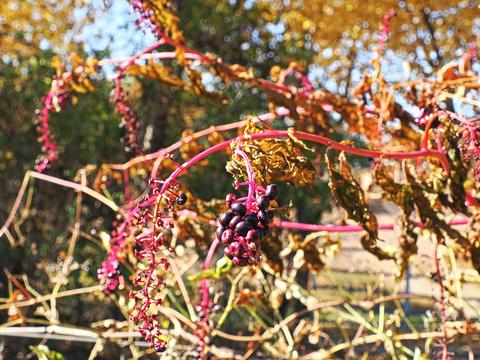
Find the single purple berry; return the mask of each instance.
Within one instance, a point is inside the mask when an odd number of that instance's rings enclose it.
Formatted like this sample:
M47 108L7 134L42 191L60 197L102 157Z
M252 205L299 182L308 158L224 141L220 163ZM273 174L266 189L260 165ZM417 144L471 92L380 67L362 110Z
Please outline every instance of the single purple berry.
M231 210L234 212L239 215L243 217L246 213L246 206L241 203L237 202L233 204L232 203Z
M156 343L154 346L154 350L157 352L165 352L166 350L166 348L164 344L162 343Z
M228 227L229 223L234 216L234 213L231 211L227 211L227 212L221 215L219 221L220 224L224 227Z
M229 229L226 229L222 234L221 238L221 242L226 245L230 244L232 242L234 234L233 230Z
M267 186L265 195L271 200L273 200L277 197L278 193L278 186L275 184L271 184Z
M235 215L231 220L229 223L229 227L232 229L234 229L238 223L242 221L242 216L238 215Z
M268 208L270 200L266 195L261 195L257 200L257 205L260 211L261 210L265 210Z
M248 221L242 221L238 223L235 228L236 233L241 236L245 236L250 229L251 231L252 226L251 225Z
M252 227L256 228L259 220L258 219L257 215L253 214L249 214L244 217L245 222L246 221L249 222Z
M221 227L223 226L218 226L216 230L216 236L218 240L221 240L222 239L222 235L225 229L225 228Z
M179 205L184 205L187 201L187 195L185 193L181 193L176 199L176 203Z
M270 220L270 219L267 212L265 211L259 211L258 214L258 218L262 225L267 226L269 224Z
M258 239L258 235L259 235L256 230L249 230L247 234L246 233L246 238L248 242L256 241Z

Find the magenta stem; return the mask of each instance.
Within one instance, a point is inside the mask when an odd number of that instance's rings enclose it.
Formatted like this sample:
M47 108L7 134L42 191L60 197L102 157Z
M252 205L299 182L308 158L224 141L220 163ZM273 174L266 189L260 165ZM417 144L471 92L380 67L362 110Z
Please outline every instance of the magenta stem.
M249 186L247 201L247 211L249 214L252 210L252 204L255 199L256 188L257 186L255 182L254 173L247 155L240 149L240 146L238 146L235 152L235 154L241 156L245 162L248 179L248 188Z
M284 85L287 76L291 74L295 74L296 78L300 80L302 84L302 88L297 89L299 92L305 94L310 94L313 92L314 88L307 76L302 73L301 72L290 67L281 73L278 83L282 85Z
M168 147L147 155L132 159L131 161L126 164L130 166L143 161L151 161L170 153L180 148L183 143L206 136L212 133L212 128L208 128L201 131L195 134L175 143ZM250 120L255 123L272 120L279 116L284 116L289 115L290 111L284 107L278 109L275 113L270 113L262 114ZM214 127L215 131L222 132L237 129L246 124L246 120L239 121L229 124L217 126ZM157 173L159 164L155 164L152 170L152 177L155 178Z
M236 150L235 154L241 156L245 162L247 170L248 178L249 192L248 190L247 207L248 211L251 211L252 206L252 202L255 198L256 184L255 185L254 173L247 155L241 150L239 145ZM201 304L202 310L205 315L209 313L209 304L210 302L209 297L208 284L208 280L204 278L201 282L201 287L203 296ZM205 270L210 268L213 257L217 248L220 243L216 237L210 247L203 265L203 269Z
M201 305L203 311L208 313L209 300L208 281L208 280L204 278L201 282L201 287L203 296L202 300ZM210 246L208 253L203 265L203 269L206 270L210 268L213 257L215 252L217 248L220 243L218 239L215 239Z
M365 229L358 225L324 225L314 224L295 222L283 221L276 219L272 224L273 227L312 232L322 232L320 231L328 232L339 233L360 232ZM465 225L469 223L469 219L464 218L462 219L456 219L449 222L448 224L454 226ZM393 224L379 224L379 230L395 230L395 225ZM411 221L415 226L423 229L425 225L421 222L417 221ZM187 211L182 211L182 213L191 216L197 216L196 212ZM218 224L216 221L212 220L208 222L212 226L217 226Z
M335 141L323 136L300 131L294 131L293 135L299 139L325 145L337 150L365 157L393 159L411 159L432 156L440 159L445 171L449 171L449 165L445 154L439 151L427 149L411 152L386 152L374 150L363 149L343 144ZM212 154L226 148L234 141L246 141L273 138L286 138L292 135L289 131L283 130L275 130L259 133L239 136L213 146L196 155L176 169L168 178L163 185L160 193L163 194L170 185L176 178L181 173L200 161ZM156 173L152 171L152 178L156 178Z
M347 232L357 232L365 230L363 227L356 225L325 225L311 224L295 222L290 222L277 220L273 222L272 226L285 229L291 229L304 231L317 232L323 231L328 232L346 233ZM384 224L379 226L380 230L394 230L394 224Z
M358 225L323 225L284 221L276 220L271 224L275 227L286 229L291 229L304 231L319 232L321 231L330 232L344 233L349 232L359 232L365 229ZM468 224L469 220L467 219L457 219L449 222L448 225L464 225ZM394 224L379 224L379 230L394 230L395 226ZM425 225L421 222L416 221L412 221L415 226L423 229Z

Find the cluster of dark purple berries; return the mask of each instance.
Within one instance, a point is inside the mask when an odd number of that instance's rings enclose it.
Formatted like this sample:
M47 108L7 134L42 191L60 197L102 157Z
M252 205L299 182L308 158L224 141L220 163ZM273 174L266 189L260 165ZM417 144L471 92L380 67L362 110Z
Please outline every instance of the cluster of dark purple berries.
M236 266L245 266L248 264L257 264L260 259L260 240L269 233L269 225L272 221L274 216L274 211L269 209L270 205L270 201L275 200L278 194L278 187L274 184L268 185L264 194L258 197L254 203L250 205L250 210L232 194L227 194L226 201L229 210L220 216L219 225L216 231L217 239L225 245L224 253Z

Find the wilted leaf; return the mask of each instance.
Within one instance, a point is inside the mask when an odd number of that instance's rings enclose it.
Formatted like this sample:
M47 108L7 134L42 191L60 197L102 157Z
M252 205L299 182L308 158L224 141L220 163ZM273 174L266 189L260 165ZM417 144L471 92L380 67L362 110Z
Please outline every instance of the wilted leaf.
M219 132L217 131L213 131L208 137L208 141L211 147L212 146L213 146L221 143L225 141L225 139L223 135Z
M261 183L265 184L277 181L283 181L288 182L296 186L302 186L308 184L313 183L315 176L315 170L309 159L305 156L300 148L302 143L291 139L264 139L241 143L242 150L248 155L257 180ZM237 178L247 178L246 169L242 159L235 157L227 163L226 169ZM262 132L262 129L256 126L253 122L249 121L246 126L243 132L244 135L258 133ZM231 146L233 151L241 144L237 142L233 142Z
M432 195L427 186L418 182L411 169L407 166L405 171L407 180L411 187L413 197L419 216L425 227L433 232L439 239L443 239L445 233L451 238L457 241L461 246L468 246L468 240L458 231L454 229L438 216L439 210L441 210L438 206L434 206L427 195ZM433 195L437 195L435 192Z
M281 273L283 270L283 260L280 254L284 247L282 242L279 237L274 234L268 236L262 240L261 245L262 254L264 255L268 264L272 269L278 273Z
M339 156L341 172L337 171L335 166L331 163L326 153L325 158L330 178L329 186L338 204L345 209L350 219L354 220L362 226L367 232L370 238L375 241L378 237L378 223L375 215L371 212L366 203L365 196L363 191L358 183L351 173L351 169L347 162L344 153Z
M222 78L223 81L227 84L232 81L243 81L256 79L252 70L253 69L237 64L232 65L225 64L221 58L213 54L208 54L212 62L212 67L215 73Z
M184 36L179 26L180 22L180 19L177 14L177 10L175 2L170 0L143 0L141 3L141 8L144 16L143 16L142 20L147 22L145 25L149 27L154 27L157 31L161 31L176 41L183 43L184 41ZM134 0L129 0L132 4Z
M98 67L98 60L92 57L85 59L82 58L75 53L69 55L69 63L68 65L69 71L66 70L67 65L63 63L57 58L52 59L52 65L56 70L56 79L52 85L54 88L55 93L68 92L85 93L94 91L95 87L93 84L93 77L96 75Z
M410 185L406 184L399 184L394 182L392 176L387 172L392 171L392 169L388 169L383 166L379 160L375 165L375 178L378 185L382 188L383 192L383 196L385 199L393 202L401 208L408 217L414 210L414 202Z
M468 178L469 167L467 162L462 157L461 147L457 146L462 142L462 138L458 136L459 129L458 125L454 124L448 118L447 121L444 125L441 133L442 141L446 150L445 152L450 165L449 176L445 178L448 183L448 191L452 200L451 199L451 204L443 200L444 205L448 206L461 213L468 215L468 211L466 206L465 183Z
M289 242L292 243L292 251L294 252L303 254L303 262L300 264L302 268L303 264L310 270L314 272L319 272L323 269L325 265L320 256L321 254L315 238L306 239L304 240L300 235L296 234L289 234Z
M172 75L170 70L166 67L159 63L156 63L150 60L147 64L143 65L138 64L134 64L130 65L127 69L127 73L133 76L142 76L149 79L153 79L171 86L182 88L186 85L181 79L174 75Z
M376 217L371 211L366 203L365 196L363 191L358 183L351 173L351 169L343 153L339 155L340 165L340 171L337 171L336 168L330 161L326 153L325 158L330 178L329 186L338 204L345 209L350 219L355 221L365 229L367 233L361 240L362 246L368 251L380 259L394 259L394 254L390 251L385 250L377 246L378 232L378 223Z
M188 160L202 151L203 151L203 148L193 136L193 132L190 128L182 132L181 139L182 144L179 149L181 155L184 160ZM205 160L202 165L206 164Z

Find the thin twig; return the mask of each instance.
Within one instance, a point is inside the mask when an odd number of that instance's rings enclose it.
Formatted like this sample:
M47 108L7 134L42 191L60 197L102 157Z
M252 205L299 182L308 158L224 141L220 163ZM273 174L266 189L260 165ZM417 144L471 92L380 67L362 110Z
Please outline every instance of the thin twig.
M73 296L77 295L90 293L99 291L103 290L101 284L92 286L81 288L63 291L64 292L59 292L56 296L56 298L60 298ZM51 300L52 296L51 294L23 301L16 302L15 305L17 307L25 307L34 305L42 302ZM10 308L11 304L0 304L0 310L7 310Z
M77 183L61 179L51 176L32 171L27 171L25 175L17 196L7 219L4 224L0 229L0 238L6 233L14 218L17 212L24 194L30 178L35 178L65 187L80 191L94 198L110 208L115 212L119 211L119 207L114 202L88 187Z
M438 249L440 245L438 240L435 245L434 252L434 261L437 280L439 284L440 290L440 300L441 324L442 334L441 338L442 352L442 360L447 360L448 358L447 338L446 319L446 308L443 283L438 255Z

